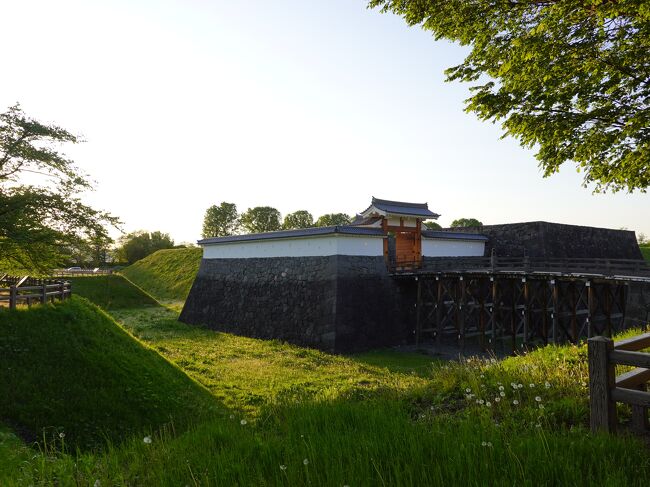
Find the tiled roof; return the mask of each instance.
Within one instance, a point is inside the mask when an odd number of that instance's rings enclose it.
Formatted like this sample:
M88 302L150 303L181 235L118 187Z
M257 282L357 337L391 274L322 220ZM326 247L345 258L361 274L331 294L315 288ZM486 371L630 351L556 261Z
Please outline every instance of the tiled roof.
M198 241L198 245L215 244L273 239L294 238L336 234L376 236L383 237L383 233L381 229L344 225L342 226L316 227L303 229L276 231L261 233L218 237L203 239Z
M422 230L422 236L426 238L439 239L462 240L466 240L487 241L488 237L484 235L478 234L458 232L439 231L431 230Z
M387 213L394 214L413 216L424 218L438 218L440 215L433 212L428 209L428 203L413 203L385 200L373 197L371 206L367 208L364 212L369 210L373 206L378 209Z

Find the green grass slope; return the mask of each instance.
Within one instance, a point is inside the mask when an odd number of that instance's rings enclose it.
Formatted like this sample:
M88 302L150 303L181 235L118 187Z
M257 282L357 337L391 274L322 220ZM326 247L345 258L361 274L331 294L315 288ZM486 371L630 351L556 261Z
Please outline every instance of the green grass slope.
M200 264L202 252L201 248L187 248L185 249L178 249L160 250L122 270L121 273L134 283L156 298L162 301L184 301L189 293Z
M650 262L650 244L648 244L640 246L640 249L642 253L644 258L649 262Z
M217 403L207 391L153 350L136 340L106 314L83 298L74 297L64 302L13 311L0 309L0 420L26 440L52 439L59 440L62 432L66 444L83 449L103 445L107 439L115 444L134 435L141 435L172 421L180 427L209 412Z
M158 306L158 303L151 297L135 286L122 276L118 275L109 275L105 276L90 276L65 278L71 282L73 295L78 295L86 298L104 309L110 310L140 308L145 307Z

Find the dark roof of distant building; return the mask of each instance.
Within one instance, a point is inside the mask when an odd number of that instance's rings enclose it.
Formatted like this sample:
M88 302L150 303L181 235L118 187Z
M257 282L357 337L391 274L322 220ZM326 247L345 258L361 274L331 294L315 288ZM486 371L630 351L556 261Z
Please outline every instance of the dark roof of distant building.
M373 197L371 205L362 213L367 212L370 208L374 207L386 213L402 215L414 216L422 218L430 218L437 219L440 215L429 210L428 203L414 203L385 200Z
M199 245L250 241L274 239L308 237L335 234L370 236L374 236L383 237L384 234L380 228L370 228L347 225L339 226L317 227L302 229L288 230L251 234L216 237L203 239L198 241Z
M422 236L426 238L450 239L459 240L466 240L487 241L488 237L484 235L480 234L457 232L442 231L430 230L422 230Z
M355 226L359 225L361 226L368 225L372 225L382 220L382 217L378 216L374 217L365 217L362 215L356 215L354 219L350 224L351 226Z

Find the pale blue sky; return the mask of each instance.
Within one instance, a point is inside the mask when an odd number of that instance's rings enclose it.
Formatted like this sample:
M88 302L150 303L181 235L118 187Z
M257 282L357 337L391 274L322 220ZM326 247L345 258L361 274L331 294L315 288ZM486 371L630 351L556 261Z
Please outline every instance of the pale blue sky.
M559 175L543 180L531 151L521 148L514 139L500 140L501 129L463 112L467 86L444 82L443 70L462 61L466 49L444 42L434 42L430 34L408 26L399 18L366 9L364 0L121 1L25 0L0 3L0 41L4 48L0 86L0 110L19 100L27 113L83 134L87 143L66 150L99 184L86 200L123 218L126 231L140 229L168 231L178 242L198 239L206 207L224 201L236 202L240 210L257 205L273 205L284 214L302 208L316 216L326 212L363 211L372 196L429 203L444 225L459 217L477 217L486 224L538 220L619 228L624 226L650 235L650 195L595 195L580 186L582 178L569 163Z

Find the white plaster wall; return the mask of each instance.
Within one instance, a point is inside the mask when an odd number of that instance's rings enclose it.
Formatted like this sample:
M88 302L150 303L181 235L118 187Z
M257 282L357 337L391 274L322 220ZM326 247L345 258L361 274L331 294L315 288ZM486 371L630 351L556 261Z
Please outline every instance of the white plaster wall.
M383 256L383 238L362 236L355 236L337 234L322 236L246 241L216 244L203 244L203 258L207 259L226 258L260 258L283 257L297 257L343 255L374 256Z
M435 239L422 238L422 252L424 257L442 257L447 256L451 257L474 256L483 256L485 243L481 241Z

